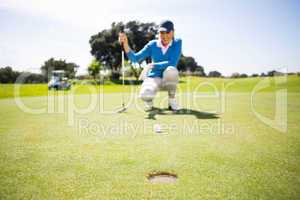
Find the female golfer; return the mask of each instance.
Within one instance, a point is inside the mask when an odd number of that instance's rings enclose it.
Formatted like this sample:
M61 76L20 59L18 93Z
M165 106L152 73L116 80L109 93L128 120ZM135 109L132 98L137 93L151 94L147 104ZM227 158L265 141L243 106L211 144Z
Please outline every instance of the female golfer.
M181 55L182 42L181 39L174 39L174 26L172 22L168 20L162 22L159 26L159 38L151 41L146 44L143 49L136 53L131 50L129 46L127 37L125 33L119 33L119 40L122 45L123 44L124 49L129 59L134 63L139 62L143 60L148 57L151 57L152 61L147 67L145 67L140 77L143 81L139 95L141 99L145 102L146 110L151 110L153 107L153 100L158 90L167 90L169 98L169 109L176 111L179 109L175 99L176 88L179 80L178 71L176 67Z

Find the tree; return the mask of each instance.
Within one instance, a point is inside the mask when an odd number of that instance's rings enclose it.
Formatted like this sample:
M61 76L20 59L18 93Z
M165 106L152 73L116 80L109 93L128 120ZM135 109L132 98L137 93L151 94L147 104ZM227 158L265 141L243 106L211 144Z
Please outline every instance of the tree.
M237 72L233 73L232 72L231 78L239 78L240 76L241 75Z
M107 67L112 70L112 79L118 79L120 75L121 57L121 47L118 41L118 36L119 32L125 28L129 41L130 46L134 51L138 51L142 49L150 40L154 39L157 32L156 27L158 26L154 23L143 23L135 21L130 21L125 26L122 22L116 23L112 23L111 28L102 31L95 35L91 36L89 41L91 48L91 53L99 62ZM149 60L146 61L149 62Z
M20 83L43 83L47 81L45 77L41 74L34 73L28 72L22 72L19 74L25 78L26 79L20 81L24 81Z
M256 77L260 76L256 73L255 73L250 76L254 77Z
M243 73L240 75L240 78L247 78L249 76L247 74Z
M50 60L45 61L44 65L41 68L42 74L45 78L46 77L50 78L51 72L54 70L64 70L66 74L65 73L66 77L70 78L74 78L78 68L80 66L74 63L68 63L64 60L56 60L53 58L48 59Z
M276 73L276 71L274 70L267 72L267 76L274 76Z
M208 75L210 77L221 77L222 75L220 72L216 71L210 71Z
M4 68L0 68L0 83L16 83L17 79L18 81L18 83L42 83L46 81L43 75L29 72L22 72L14 71L10 66ZM19 77L23 77L22 78L18 80ZM21 81L23 82L20 82Z
M197 65L197 66L194 72L195 72L196 75L201 76L206 76L206 74L203 67L199 65Z
M271 70L273 71L269 71L267 74L267 76L272 76L270 77L275 76L280 76L284 75L284 73L276 71L277 70Z
M13 69L9 66L2 68L0 68L0 83L14 83L19 75L20 75L20 73L12 70Z
M268 76L264 73L261 73L260 75L261 77L265 77Z
M93 76L94 80L96 80L98 73L99 75L100 70L102 67L100 63L95 59L93 59L88 68L88 71L89 75Z
M194 72L200 76L205 76L205 73L203 67L197 64L197 63L193 57L181 55L179 62L177 67L179 71L184 72L182 71L187 71Z

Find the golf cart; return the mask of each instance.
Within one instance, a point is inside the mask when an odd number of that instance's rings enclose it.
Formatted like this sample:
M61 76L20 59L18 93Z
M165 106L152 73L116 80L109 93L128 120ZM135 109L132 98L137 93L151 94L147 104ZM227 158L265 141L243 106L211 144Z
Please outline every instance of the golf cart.
M68 82L68 78L66 77L65 76L65 71L63 70L53 70L51 73L51 77L49 82L48 84L48 88L49 90L53 89L60 90L69 90L71 88L71 84Z

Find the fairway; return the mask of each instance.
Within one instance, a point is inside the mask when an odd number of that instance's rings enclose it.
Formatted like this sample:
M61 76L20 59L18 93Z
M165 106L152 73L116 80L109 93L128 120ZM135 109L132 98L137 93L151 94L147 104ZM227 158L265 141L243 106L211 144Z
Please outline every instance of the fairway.
M122 88L118 86L106 86L104 94L100 89L84 91L79 89L74 96L69 93L52 93L47 97L42 89L32 96L27 90L17 102L8 88L13 86L0 85L0 92L7 86L0 102L0 199L179 199L290 199L298 199L300 195L300 138L299 134L300 130L300 77L289 77L287 84L273 85L253 95L253 88L263 79L237 79L238 83L225 92L214 93L211 87L196 87L201 83L207 81L214 84L218 90L222 88L220 83L234 81L222 79L182 79L177 98L183 109L176 114L166 110L168 97L165 92L160 92L155 101L155 111L143 112L143 103L138 98L138 86L134 86L131 92L128 85L125 91L125 99L128 104L127 112L118 114L114 113L121 105ZM148 182L147 175L157 172L169 172L177 175L177 182L165 184ZM287 119L285 124L281 124L277 127L264 122L259 116L274 120L279 108L286 107ZM286 89L286 104L278 104L278 89ZM159 123L162 133L155 133L154 128ZM28 113L19 105L21 101L23 108L29 108L36 113Z

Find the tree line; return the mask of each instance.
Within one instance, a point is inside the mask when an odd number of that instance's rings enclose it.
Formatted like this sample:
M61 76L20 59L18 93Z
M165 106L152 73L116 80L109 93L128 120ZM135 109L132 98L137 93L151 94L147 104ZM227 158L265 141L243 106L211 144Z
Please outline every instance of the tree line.
M41 74L28 72L23 72L15 71L9 66L1 68L0 69L0 83L17 83L18 78L22 77L26 77L22 83L42 83L46 82L46 81L45 77Z
M71 79L76 77L75 76L76 72L79 67L80 66L74 63L69 63L64 60L61 59L57 60L53 58L50 58L40 67L41 73L23 72L13 70L12 67L8 66L0 68L0 83L45 83L49 81L51 76L51 72L54 70L64 70L65 72L65 76Z
M157 38L158 33L157 31L158 25L152 22L150 23L144 23L137 21L131 21L125 24L122 22L113 22L110 28L101 31L91 36L89 40L90 48L90 52L93 58L88 67L88 74L95 79L99 78L99 72L102 70L108 70L111 72L109 78L113 80L118 80L121 74L121 47L118 41L118 35L120 31L125 31L127 34L130 46L136 52L140 50L151 40ZM0 83L15 83L20 75L26 76L25 83L43 83L48 81L53 70L64 70L67 78L74 79L79 66L75 62L65 62L67 60L50 58L40 67L41 73L35 73L14 71L10 66L0 68ZM224 77L219 71L211 71L205 74L204 67L198 64L193 57L182 54L177 67L179 71L182 75L191 75L211 77ZM135 66L126 60L126 65L129 66L129 75L133 76L137 79L142 70L141 66L152 61L148 58L144 63L139 63ZM264 76L273 76L278 73L275 71L270 71L270 72L258 74L252 74L251 77ZM229 77L234 78L244 78L249 76L246 74L234 73Z
M60 69L65 70L66 74L65 73L66 77L71 78L89 78L86 76L80 76L76 77L75 75L78 65L74 64L67 63L63 60L56 60L52 58L45 62L45 64L40 68L44 70L40 73L22 72L13 70L10 66L0 68L0 83L47 83L49 80L49 74L51 74L51 70L53 70L53 65L55 70L59 70ZM285 75L283 73L273 70L268 72L259 74L255 73L251 75L248 75L244 73L240 74L238 73L234 73L228 78L236 78L259 77L269 77L281 75ZM206 77L224 77L220 72L216 71L211 71L207 74L201 74L201 76ZM197 72L197 68L193 71L195 72L181 71L181 75L194 75L198 76ZM90 66L96 67L100 65L97 60L93 60ZM89 71L90 76L95 79L99 78L93 71ZM18 77L25 77L22 82L18 82ZM295 74L300 75L300 73L288 73L291 74Z

